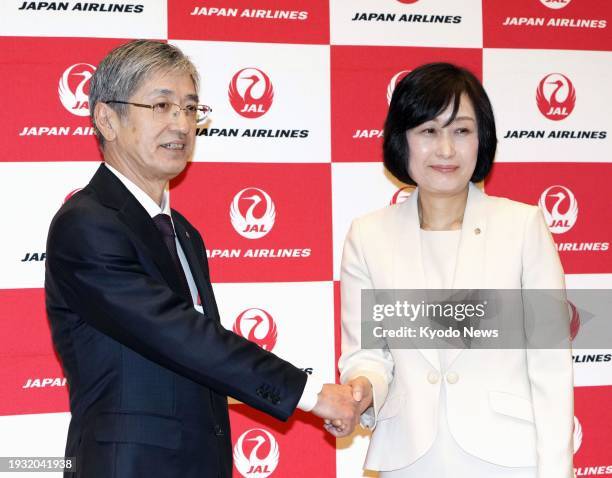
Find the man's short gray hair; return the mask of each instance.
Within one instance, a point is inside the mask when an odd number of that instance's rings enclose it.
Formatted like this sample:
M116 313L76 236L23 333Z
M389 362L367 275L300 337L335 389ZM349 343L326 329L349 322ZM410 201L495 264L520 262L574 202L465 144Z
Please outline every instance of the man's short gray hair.
M157 41L145 40L135 40L113 49L99 64L90 81L89 105L91 118L100 146L104 149L104 138L99 131L95 122L94 113L96 103L113 100L128 101L135 92L146 80L150 75L161 71L171 73L186 73L190 75L193 81L197 93L199 85L199 76L195 67L188 57L178 48L170 44ZM109 104L122 118L126 113L128 105L116 104Z

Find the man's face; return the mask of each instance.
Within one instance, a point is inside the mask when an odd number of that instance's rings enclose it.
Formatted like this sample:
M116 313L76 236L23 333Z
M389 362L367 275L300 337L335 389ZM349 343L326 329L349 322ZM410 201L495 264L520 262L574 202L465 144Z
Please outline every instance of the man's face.
M196 123L185 116L183 110L177 115L168 114L166 118L154 115L151 109L128 105L125 117L121 118L116 132L115 153L132 173L147 182L168 181L181 173L194 150ZM189 104L196 104L198 99L191 76L186 73L178 73L158 72L151 75L127 101L152 105L165 102L174 103L184 107Z

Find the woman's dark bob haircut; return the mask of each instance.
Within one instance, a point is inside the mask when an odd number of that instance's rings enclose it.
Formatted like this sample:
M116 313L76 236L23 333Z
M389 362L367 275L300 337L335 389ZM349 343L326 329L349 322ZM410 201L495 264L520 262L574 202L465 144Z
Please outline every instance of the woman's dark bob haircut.
M408 172L408 164L410 156L406 135L406 131L435 118L452 103L452 113L449 123L453 121L459 108L461 95L465 93L471 101L475 112L478 132L478 150L477 161L471 181L478 182L484 179L490 171L495 154L497 141L493 111L488 96L478 79L469 70L447 63L431 63L423 65L412 71L400 81L394 90L384 128L383 154L385 167L399 180L405 183L415 185Z

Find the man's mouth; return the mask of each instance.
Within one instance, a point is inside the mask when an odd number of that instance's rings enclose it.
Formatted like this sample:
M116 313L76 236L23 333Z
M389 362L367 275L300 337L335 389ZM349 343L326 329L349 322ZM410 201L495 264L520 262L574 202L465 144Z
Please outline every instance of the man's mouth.
M182 150L185 148L185 144L183 143L165 143L160 145L162 147L169 150Z

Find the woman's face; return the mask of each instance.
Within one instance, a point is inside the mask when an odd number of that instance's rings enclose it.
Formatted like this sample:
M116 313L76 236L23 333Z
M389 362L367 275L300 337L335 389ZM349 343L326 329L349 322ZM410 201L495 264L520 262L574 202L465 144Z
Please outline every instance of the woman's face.
M446 124L452 115L452 103L437 117L408 130L406 134L409 148L409 174L418 186L421 192L430 192L440 195L453 195L465 190L474 171L476 165L478 150L478 133L475 113L471 102L467 96L463 93L456 117L450 124Z

